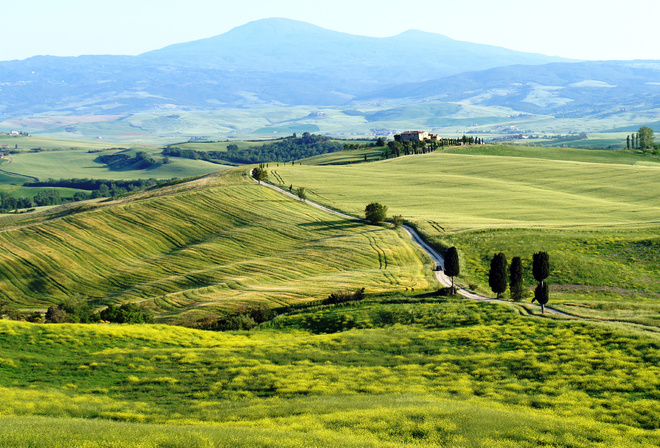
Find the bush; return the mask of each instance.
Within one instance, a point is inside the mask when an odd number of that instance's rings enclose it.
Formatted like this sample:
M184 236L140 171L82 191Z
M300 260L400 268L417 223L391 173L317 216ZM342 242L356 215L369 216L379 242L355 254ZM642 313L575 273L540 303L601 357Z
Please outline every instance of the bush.
M347 291L338 291L330 294L330 296L321 303L325 304L335 304L354 301L359 301L364 298L364 294L365 288L361 288L353 292Z
M101 320L114 323L127 323L131 324L154 323L154 318L150 313L137 305L132 303L127 303L117 307L110 305L104 310L100 312L99 316Z
M218 331L227 331L250 330L262 323L271 320L278 315L274 310L263 306L258 307L246 308L245 307L239 308L236 312L220 317L210 314L197 321L197 327L205 330Z

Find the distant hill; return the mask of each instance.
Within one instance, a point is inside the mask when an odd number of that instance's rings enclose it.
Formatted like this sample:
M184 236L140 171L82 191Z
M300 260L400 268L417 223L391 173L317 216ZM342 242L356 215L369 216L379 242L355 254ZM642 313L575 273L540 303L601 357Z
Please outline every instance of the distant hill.
M565 63L553 63L542 65L515 65L474 72L464 73L429 81L399 85L376 92L357 99L357 101L407 100L411 102L422 100L436 100L446 102L468 101L473 105L506 107L517 111L535 114L551 114L558 118L575 118L636 110L650 110L660 108L660 61L641 61L601 61Z
M42 113L55 113L60 115L119 114L175 107L182 109L201 110L260 105L342 105L358 96L404 83L421 82L469 71L475 71L515 64L542 64L563 60L537 54L523 53L492 46L456 41L441 35L417 31L409 31L393 37L379 38L350 35L287 19L264 19L241 26L221 35L202 40L174 45L137 56L33 57L25 60L0 62L0 114L6 118Z

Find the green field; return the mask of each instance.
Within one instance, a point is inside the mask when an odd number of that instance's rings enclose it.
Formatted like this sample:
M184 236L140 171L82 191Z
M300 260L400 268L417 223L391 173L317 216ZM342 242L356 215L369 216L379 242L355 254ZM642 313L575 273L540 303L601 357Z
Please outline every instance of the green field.
M650 447L660 445L660 205L658 160L623 151L512 147L503 145L470 147L379 161L379 149L371 148L328 154L294 164L269 165L270 179L287 187L305 187L310 199L359 216L372 200L389 206L389 215L401 214L438 247L458 246L462 262L459 284L487 294L489 261L495 251L523 257L527 286L532 286L530 255L544 249L551 255L551 305L582 319L559 316L542 318L526 304L477 302L439 296L429 261L401 230L342 219L260 185L247 177L248 167L233 168L108 199L78 202L25 214L0 216L0 300L19 310L43 310L64 300L83 300L97 307L134 301L154 313L158 322L195 326L200 320L257 304L280 309L280 315L249 332L213 332L168 325L35 324L0 320L0 448L129 447L484 447ZM82 149L19 154L39 173L83 166ZM334 292L365 287L365 300L324 306L319 301Z
M345 307L327 307L281 316L259 331L244 333L216 333L164 326L83 325L79 324L43 325L0 321L0 447L192 447L257 446L298 447L318 446L361 447L645 447L660 444L658 387L660 383L658 339L577 323L549 321L523 317L504 306L455 300L423 300L392 296Z
M647 164L654 159L623 151L595 151L591 150L510 147L501 145L458 149L447 152L405 157L366 164L339 166L289 165L276 168L274 177L284 185L304 186L310 199L355 215L361 215L366 204L375 201L388 205L390 215L401 214L425 234L426 238L441 248L456 245L462 256L462 284L489 294L487 274L491 257L497 252L504 252L509 260L516 255L524 258L527 286L534 286L529 261L533 253L543 250L550 252L552 271L549 281L554 291L551 301L578 315L607 317L658 325L660 289L660 199L657 193L660 182L660 167Z
M78 150L63 151L47 151L35 153L26 153L11 155L12 163L3 165L3 169L19 174L36 177L42 180L52 179L81 178L129 180L143 178L169 179L175 177L186 177L211 173L227 167L226 166L210 163L204 161L172 158L171 163L163 165L159 164L150 169L138 170L115 170L94 160L101 154L110 154L114 152L90 153ZM155 150L151 152L161 152Z
M176 322L197 318L215 310L231 310L240 304L260 303L270 307L327 297L332 291L365 287L369 293L427 289L432 285L430 265L400 232L351 222L332 216L274 192L247 179L246 169L230 170L173 186L154 189L111 201L72 204L34 215L0 217L0 271L0 297L21 307L42 309L71 297L83 299L98 306L135 300L155 311L161 321Z

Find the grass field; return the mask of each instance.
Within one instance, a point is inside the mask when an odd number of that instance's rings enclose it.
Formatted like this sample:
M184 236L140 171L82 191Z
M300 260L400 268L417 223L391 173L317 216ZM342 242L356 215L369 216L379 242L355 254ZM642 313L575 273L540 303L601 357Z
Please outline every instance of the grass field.
M656 446L660 443L658 393L658 338L576 323L529 319L504 306L437 299L430 301L395 296L342 307L323 307L278 317L263 330L246 333L213 333L168 326L42 325L0 321L0 394L0 447L218 447L222 446L471 447L629 447Z
M1 217L0 222L0 296L21 307L42 309L67 298L77 297L98 305L136 300L154 310L161 320L171 322L198 317L211 310L231 310L239 304L260 303L271 307L312 299L322 299L335 290L365 287L368 293L428 289L432 284L430 265L399 232L340 219L274 192L247 179L244 168L208 176L199 180L143 192L113 201L73 204L35 215Z
M204 161L174 158L170 159L171 163L154 165L152 168L139 170L114 170L102 163L94 160L102 154L112 154L116 151L105 151L98 153L91 153L79 150L63 150L61 151L47 151L35 153L24 153L11 155L12 163L3 165L3 169L19 174L36 177L42 180L52 179L82 178L129 180L143 178L169 179L175 177L187 177L211 173L226 168L226 166L210 163ZM161 151L152 148L146 152L157 153Z
M658 324L660 289L660 196L656 195L660 182L660 167L646 164L654 159L623 151L600 151L575 149L527 148L499 145L458 149L448 152L406 157L365 164L341 166L288 165L276 168L276 177L283 185L304 186L310 199L355 215L362 215L365 205L374 201L387 205L390 215L400 214L420 229L428 239L441 247L457 246L461 254L463 284L488 294L488 263L495 252L504 252L509 260L516 255L524 258L527 285L532 286L530 259L533 253L543 250L550 252L552 271L549 281L555 289L551 301L570 308L574 313ZM577 301L577 306L566 305Z

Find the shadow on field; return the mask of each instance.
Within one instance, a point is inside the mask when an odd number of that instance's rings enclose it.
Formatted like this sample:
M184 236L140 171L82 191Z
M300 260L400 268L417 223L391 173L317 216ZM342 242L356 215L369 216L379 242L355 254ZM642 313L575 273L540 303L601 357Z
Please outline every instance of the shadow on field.
M351 229L358 228L364 226L364 224L359 222L344 220L336 220L334 221L326 221L318 222L302 223L298 225L302 227L309 227L315 230L342 229Z

